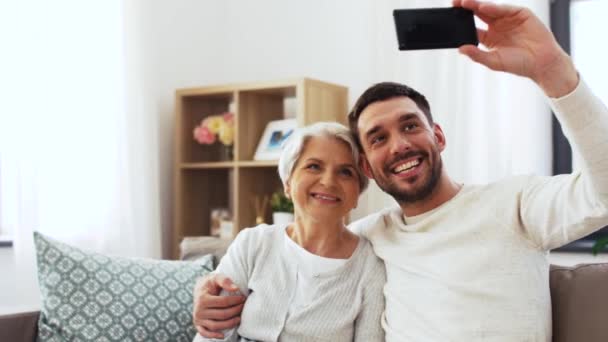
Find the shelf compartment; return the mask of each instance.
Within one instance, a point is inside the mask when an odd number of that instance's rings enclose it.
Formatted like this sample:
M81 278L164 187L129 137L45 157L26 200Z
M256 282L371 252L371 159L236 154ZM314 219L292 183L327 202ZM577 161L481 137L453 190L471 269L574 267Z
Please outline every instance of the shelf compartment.
M234 213L233 202L233 180L235 176L235 169L186 169L178 171L177 176L175 194L174 223L177 233L174 242L178 244L184 236L206 236L210 235L210 214L212 209L217 208L228 208L231 213Z
M238 152L237 159L240 161L249 161L253 160L256 149L268 122L276 120L281 120L287 117L296 117L296 109L286 108L286 106L292 106L295 101L296 85L289 87L283 87L268 89L250 90L238 91L238 106L239 116L237 124L237 134L239 138L237 142L237 148Z
M185 90L176 92L176 112L182 113L178 118L176 129L177 136L181 138L177 142L178 146L176 146L178 159L179 163L194 163L220 161L222 157L224 147L218 142L211 145L202 145L195 141L193 137L194 128L205 118L214 115L230 111L235 107L235 100L234 92L203 94L191 94ZM183 91L187 95L182 94Z
M255 198L260 198L263 196L269 196L275 191L283 189L277 170L276 166L268 166L266 167L251 167L239 168L238 172L238 176L236 202L238 215L238 219L236 227L240 230L247 227L254 227L256 223ZM264 214L264 222L271 223L271 212L269 204Z

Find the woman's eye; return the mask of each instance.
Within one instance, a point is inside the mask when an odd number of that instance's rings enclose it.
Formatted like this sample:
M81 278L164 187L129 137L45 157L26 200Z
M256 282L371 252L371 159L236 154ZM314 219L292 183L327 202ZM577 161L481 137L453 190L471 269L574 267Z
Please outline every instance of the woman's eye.
M306 166L306 169L317 170L321 169L319 168L321 167L317 164L313 164L315 163L311 164L310 164Z
M342 169L340 172L342 175L349 176L349 177L354 175L353 171L350 169Z

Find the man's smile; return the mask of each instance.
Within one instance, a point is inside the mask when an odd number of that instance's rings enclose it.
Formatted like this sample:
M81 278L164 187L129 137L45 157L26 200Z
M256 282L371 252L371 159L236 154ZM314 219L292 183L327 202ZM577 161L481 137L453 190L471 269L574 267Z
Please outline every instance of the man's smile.
M421 164L422 160L422 158L415 158L417 159L410 160L399 164L394 168L393 168L392 172L396 174L399 174L403 172L407 172L413 169L417 166Z

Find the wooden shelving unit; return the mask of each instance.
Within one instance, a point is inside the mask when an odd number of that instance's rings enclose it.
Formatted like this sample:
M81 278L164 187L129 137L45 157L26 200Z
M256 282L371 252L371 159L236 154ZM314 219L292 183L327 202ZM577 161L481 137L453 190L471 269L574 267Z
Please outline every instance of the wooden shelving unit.
M320 121L336 121L346 124L348 89L342 86L307 78L291 80L177 89L175 96L175 151L173 219L172 236L173 256L178 257L180 240L187 236L210 236L210 213L213 208L221 207L228 208L232 214L234 225L233 235L243 228L255 225L255 213L253 199L257 196L270 194L281 187L277 171L277 161L253 161L255 150L268 122L294 116L300 126ZM221 147L218 143L214 145L200 145L192 137L193 128L205 117L228 111L235 113L234 161L220 161ZM269 210L265 215L266 222L270 222L271 214Z

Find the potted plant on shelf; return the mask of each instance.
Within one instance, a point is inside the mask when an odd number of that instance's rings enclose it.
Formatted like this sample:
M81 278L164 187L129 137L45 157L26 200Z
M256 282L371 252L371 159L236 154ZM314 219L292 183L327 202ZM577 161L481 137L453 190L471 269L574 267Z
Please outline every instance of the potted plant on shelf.
M293 222L294 218L293 214L294 210L293 203L280 189L272 194L270 201L270 205L273 213L273 224L287 224Z
M226 111L225 113L209 116L202 120L199 125L195 126L193 133L193 138L199 143L205 145L211 145L218 141L223 145L221 160L233 160L234 128L234 114Z
M608 246L608 237L602 237L595 241L595 242L592 248L592 253L595 257L598 254Z

